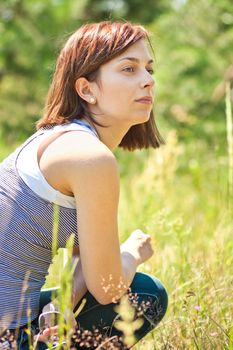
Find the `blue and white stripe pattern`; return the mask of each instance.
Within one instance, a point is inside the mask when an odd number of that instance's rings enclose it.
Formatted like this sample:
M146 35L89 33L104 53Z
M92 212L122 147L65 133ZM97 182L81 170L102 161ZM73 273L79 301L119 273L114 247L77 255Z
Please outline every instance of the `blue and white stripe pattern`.
M20 147L0 164L0 329L5 327L13 329L18 327L27 323L28 319L27 311L30 306L31 312L31 320L35 319L38 314L39 298L40 290L44 283L47 272L52 259L52 244L54 205L40 197L27 186L19 176L16 167L17 156L24 147L35 138L47 131L42 129L33 135ZM74 209L59 206L59 222L57 236L57 244L58 248L65 247L68 239L73 232L75 235L74 246L78 245L76 210Z

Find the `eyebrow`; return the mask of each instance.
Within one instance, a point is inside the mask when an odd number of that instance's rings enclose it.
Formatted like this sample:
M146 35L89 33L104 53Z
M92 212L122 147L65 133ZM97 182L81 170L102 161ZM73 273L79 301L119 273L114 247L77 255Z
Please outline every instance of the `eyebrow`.
M140 60L134 57L125 57L123 59L122 57L119 61L126 60L135 61L133 62L139 63ZM150 64L154 62L153 59L151 59L146 63L149 64Z

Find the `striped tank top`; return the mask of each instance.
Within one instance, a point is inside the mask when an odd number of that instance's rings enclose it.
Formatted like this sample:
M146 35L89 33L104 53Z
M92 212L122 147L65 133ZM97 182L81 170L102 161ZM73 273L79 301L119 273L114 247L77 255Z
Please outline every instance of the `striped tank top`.
M34 142L38 142L38 138L42 139L53 132L67 131L74 130L86 131L96 136L95 130L90 125L75 119L72 123L38 130L22 145L18 148L0 164L0 334L2 329L7 328L13 329L28 323L27 311L30 307L31 313L31 320L35 319L38 315L40 291L45 282L45 278L52 260L52 240L54 207L54 203L43 198L33 191L25 182L19 174L16 166L17 160L22 150L25 150L28 145ZM76 209L59 205L59 222L57 232L57 247L61 248L65 247L68 239L72 233L75 234L74 242L74 246L78 246L78 240L76 214Z

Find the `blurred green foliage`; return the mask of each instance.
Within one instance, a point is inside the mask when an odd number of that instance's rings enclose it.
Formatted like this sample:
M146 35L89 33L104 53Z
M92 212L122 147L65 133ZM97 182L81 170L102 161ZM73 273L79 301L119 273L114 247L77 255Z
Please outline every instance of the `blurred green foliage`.
M57 54L68 36L84 22L98 21L105 19L124 19L143 24L150 30L156 56L157 103L156 107L157 117L165 129L167 125L177 127L180 137L186 138L195 137L203 138L212 144L224 139L225 134L224 111L224 79L233 75L231 67L233 59L233 4L231 0L181 0L165 0L155 1L149 0L145 3L141 0L122 0L118 1L106 0L43 0L2 0L0 6L0 136L5 143L19 142L34 131L34 123L42 114L46 95L53 71Z
M218 139L225 135L224 112L225 80L233 80L233 2L226 0L221 1L203 0L189 0L174 13L166 13L153 23L152 28L158 53L158 77L159 83L158 90L159 112L162 116L169 117L169 125L179 126L179 135L193 138L201 138L218 145Z

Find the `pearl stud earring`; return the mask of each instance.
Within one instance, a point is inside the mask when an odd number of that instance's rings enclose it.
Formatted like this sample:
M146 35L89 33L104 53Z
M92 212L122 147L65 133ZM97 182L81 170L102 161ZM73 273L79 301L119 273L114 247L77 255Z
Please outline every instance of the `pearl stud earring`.
M91 97L90 100L91 105L92 104L96 103L96 101L95 97Z

